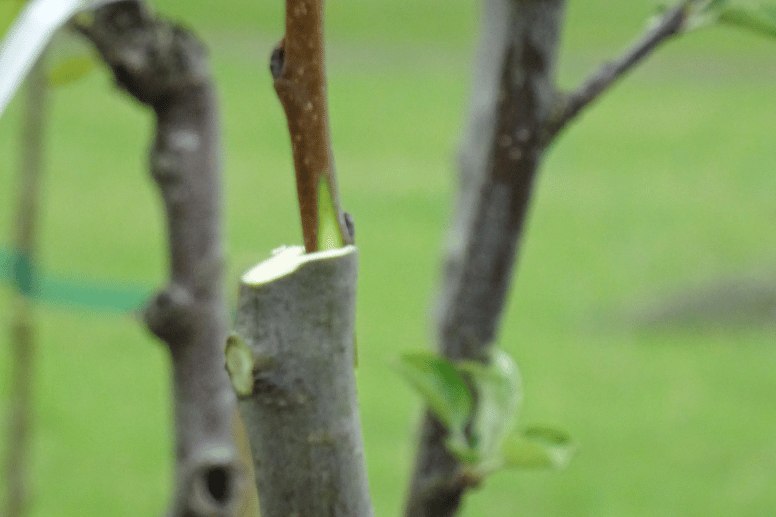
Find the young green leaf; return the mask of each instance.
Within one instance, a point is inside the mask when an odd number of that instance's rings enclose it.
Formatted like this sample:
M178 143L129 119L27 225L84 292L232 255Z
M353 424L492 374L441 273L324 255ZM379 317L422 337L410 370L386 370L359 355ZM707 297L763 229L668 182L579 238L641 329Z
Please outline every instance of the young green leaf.
M512 434L505 440L503 448L503 467L508 468L532 469L541 468L561 469L566 467L574 453L576 448L569 435L565 432L543 427L533 427L527 429L521 434Z
M742 6L731 6L722 9L719 15L719 23L740 27L765 36L776 38L776 5L770 5L757 8Z
M477 394L474 423L472 446L477 452L480 462L485 464L483 468L500 461L501 449L505 438L513 429L522 400L521 378L518 369L511 357L504 350L492 349L490 363L486 365L473 362L466 362L460 366L461 371L467 373L474 383Z
M55 63L48 75L48 82L51 87L60 87L72 83L85 76L96 67L95 60L87 56L77 56Z
M52 38L47 48L46 55L46 65L48 85L52 87L59 87L68 85L80 79L98 67L99 60L92 46L83 38L71 31L63 31L59 30ZM88 13L80 13L77 17L82 21Z
M776 3L764 4L757 7L749 5L733 5L727 0L711 0L696 7L691 6L685 29L690 30L717 24L722 24L739 27L765 36L776 38Z
M702 12L707 12L720 9L724 7L728 0L708 0L699 10Z
M397 366L398 370L423 397L430 410L448 430L451 434L450 438L452 447L461 452L467 449L464 431L471 413L473 404L472 396L463 378L452 363L434 354L426 352L403 353Z

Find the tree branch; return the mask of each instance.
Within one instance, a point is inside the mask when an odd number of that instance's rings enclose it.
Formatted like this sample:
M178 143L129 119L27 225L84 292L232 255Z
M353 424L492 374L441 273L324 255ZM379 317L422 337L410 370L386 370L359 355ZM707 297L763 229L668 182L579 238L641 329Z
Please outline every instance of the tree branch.
M579 115L581 111L595 100L619 79L649 55L661 44L680 32L684 26L690 6L695 0L685 0L678 5L664 14L661 19L644 34L637 43L617 59L606 63L596 72L578 89L561 100L561 105L556 109L556 113L549 119L542 133L542 145L549 145L570 122Z
M323 0L286 0L286 34L273 51L270 66L276 92L286 114L292 147L305 248L308 253L319 249L319 219L321 182L325 181L336 216L338 229L343 244L353 244L353 238L348 229L340 204L330 138L324 60L323 27Z
M284 517L291 516L368 517L373 515L367 481L353 365L353 346L357 268L357 249L351 245L339 249L307 254L302 247L285 248L244 275L241 282L235 335L230 338L226 351L227 363L253 453L262 517Z
M659 45L682 29L692 0L686 0L668 12L644 38L620 59L606 65L577 91L559 102L553 79L557 41L564 5L564 0L486 0L480 49L476 58L477 70L472 96L471 120L460 155L461 186L453 228L450 233L443 288L439 302L439 349L445 357L455 360L483 360L495 337L509 287L535 175L546 147L579 112ZM427 413L406 509L407 517L438 517L455 515L466 490L471 487L456 460L445 448L446 429L431 415Z
M180 27L154 19L140 3L127 1L95 10L92 22L76 27L91 40L113 72L118 86L152 108L156 117L156 137L150 154L151 172L160 189L167 210L171 276L170 284L147 305L144 316L149 329L168 346L173 362L177 464L177 489L170 516L232 516L239 505L241 475L232 439L232 423L235 399L223 366L223 348L226 338L226 312L223 297L222 274L220 149L217 105L203 46Z
M29 501L29 478L28 465L33 412L32 405L32 390L34 375L35 342L34 307L33 297L38 288L35 264L35 250L37 246L37 223L41 193L41 179L43 172L44 147L47 91L44 54L33 67L27 79L21 143L21 157L15 230L15 249L12 255L14 282L17 290L11 325L11 342L12 360L10 389L11 401L10 405L6 471L6 517L19 517L27 514Z
M438 305L439 349L444 356L453 360L483 360L494 340L511 279L535 174L543 152L538 133L550 115L554 96L553 79L557 44L564 5L563 0L487 0L485 4L480 48L476 58L475 82L472 95L470 126L464 138L460 159L461 185L454 224L449 236L443 287ZM455 515L469 484L461 474L459 464L444 446L446 431L436 419L427 413L406 508L408 517L438 517Z

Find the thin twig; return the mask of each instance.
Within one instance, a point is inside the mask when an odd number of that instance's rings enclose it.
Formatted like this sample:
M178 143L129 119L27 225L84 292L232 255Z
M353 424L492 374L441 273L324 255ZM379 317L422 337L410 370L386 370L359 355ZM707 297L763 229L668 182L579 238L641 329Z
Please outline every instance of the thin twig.
M655 25L649 28L634 46L617 59L606 63L587 80L582 86L572 93L562 98L561 103L555 114L548 120L542 134L543 145L549 145L558 135L581 111L595 100L619 79L649 55L661 44L680 32L684 26L690 6L695 0L685 0L677 6L667 11Z
M344 244L352 244L353 240L340 205L332 150L330 140L326 84L324 64L323 21L323 0L286 0L286 29L285 36L274 49L270 63L275 89L286 114L291 141L295 169L304 243L307 253L318 250L319 214L319 195L322 174L327 183L338 222L340 236Z
M5 516L10 517L19 517L28 513L29 499L29 450L32 421L32 388L34 376L35 330L33 297L37 288L34 262L37 243L37 224L41 193L41 177L43 172L44 130L46 115L46 81L43 55L31 71L27 79L22 133L20 174L15 229L16 234L13 258L13 271L17 291L11 328L12 355L11 396L6 472L7 494Z

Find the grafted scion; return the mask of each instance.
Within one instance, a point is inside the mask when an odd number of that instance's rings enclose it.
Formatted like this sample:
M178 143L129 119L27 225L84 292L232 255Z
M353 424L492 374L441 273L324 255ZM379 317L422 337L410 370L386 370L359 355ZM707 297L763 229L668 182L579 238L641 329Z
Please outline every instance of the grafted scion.
M286 30L284 36L273 50L269 65L276 92L286 114L294 163L303 237L306 251L312 252L321 250L342 245L353 244L340 204L330 137L324 64L323 21L323 0L286 0ZM332 234L338 234L330 241Z

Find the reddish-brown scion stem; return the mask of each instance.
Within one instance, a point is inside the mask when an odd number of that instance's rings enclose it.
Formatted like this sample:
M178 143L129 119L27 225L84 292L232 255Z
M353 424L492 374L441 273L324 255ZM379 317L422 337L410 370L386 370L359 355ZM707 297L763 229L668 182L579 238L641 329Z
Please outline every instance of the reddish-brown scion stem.
M317 251L318 247L318 191L322 173L326 176L339 223L340 233L345 244L352 244L352 238L346 226L338 198L338 193L330 141L324 63L322 0L286 0L286 35L274 49L270 64L275 89L286 114L291 142L295 169L304 243L307 252Z

